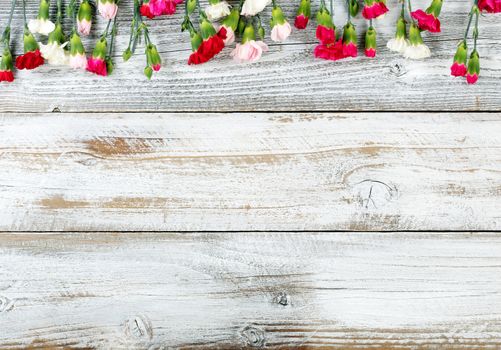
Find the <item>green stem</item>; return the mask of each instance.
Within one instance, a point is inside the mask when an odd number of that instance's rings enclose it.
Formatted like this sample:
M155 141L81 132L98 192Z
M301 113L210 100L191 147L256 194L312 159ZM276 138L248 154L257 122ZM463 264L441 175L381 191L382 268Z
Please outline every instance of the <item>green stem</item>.
M479 13L477 10L476 12L475 25L473 33L474 45L474 49L475 51L477 47L478 31Z
M11 28L10 28L12 20L16 2L16 0L12 0L11 3L11 7L8 20L7 25L2 35L1 40L4 44L5 46L9 46L10 42L10 34Z
M413 24L417 24L416 23L413 17L412 16L412 9L411 0L409 0L407 1L408 5L408 9L410 20L411 20Z
M111 35L110 43L109 47L109 51L108 55L110 58L113 51L113 48L117 31L117 17L119 16L115 16L115 17L113 20L113 25Z
M27 25L26 8L26 0L22 0L23 16L23 22L25 30L28 29Z
M62 18L62 0L58 0L57 3L57 15L56 20L58 24L61 24Z
M351 16L350 7L349 0L346 0L347 8L347 22L350 23L351 21Z

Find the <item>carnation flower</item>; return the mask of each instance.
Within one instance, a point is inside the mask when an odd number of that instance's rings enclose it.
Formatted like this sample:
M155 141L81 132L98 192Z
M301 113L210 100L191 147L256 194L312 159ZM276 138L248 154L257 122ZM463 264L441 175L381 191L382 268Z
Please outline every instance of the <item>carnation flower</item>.
M289 36L292 30L291 25L287 21L284 16L283 12L279 6L274 6L272 11L271 28L272 28L271 33L271 39L276 42L282 42L286 40Z
M92 8L88 0L83 0L81 4L80 5L77 16L77 22L78 32L83 35L86 36L90 34L90 32L92 24Z
M105 19L110 20L114 19L117 13L118 9L118 5L116 4L116 0L98 0L98 11L101 16Z
M316 31L316 36L322 45L325 45L334 43L336 39L335 28L330 12L324 7L326 6L322 6L317 13L316 17L318 25Z
M345 58L343 50L343 42L341 37L339 40L333 43L329 44L321 44L316 46L314 50L314 57L327 60L331 60L336 61Z
M478 3L478 8L482 11L490 13L500 13L501 11L501 0L479 0Z
M221 52L224 47L224 41L226 38L226 30L222 26L218 32L217 32L212 24L206 19L202 19L200 23L200 29L201 33L191 32L193 53L189 56L188 64L200 64L208 61Z
M235 31L237 30L240 18L240 12L237 8L233 8L228 16L222 21L222 25L217 29L218 32L224 29L226 32L226 37L224 40L224 45L227 46L232 44L235 40Z
M362 11L362 14L364 18L369 19L374 19L379 17L383 15L388 12L388 9L385 4L383 0L364 0L364 7Z
M418 25L421 30L427 30L434 33L441 31L440 26L440 22L438 18L441 11L442 5L443 0L433 0L430 6L426 10L426 12L420 9L411 13L413 18L418 21Z
M214 0L209 0L209 5L206 7L205 12L208 20L213 21L219 20L220 18L228 16L230 13L230 6L226 1Z
M148 66L152 68L153 71L159 71L161 68L161 58L159 54L156 46L152 44L148 44L146 48L146 52L147 62Z
M412 59L421 59L429 57L431 54L430 49L424 44L421 36L420 31L416 24L412 23L409 30L409 44L403 53L404 57Z
M311 16L311 0L301 0L299 8L296 15L295 22L294 24L297 29L305 29L308 23Z
M453 60L453 63L451 67L451 75L454 76L465 76L467 72L467 66L466 68L467 58L467 46L465 41L464 40L459 43L457 50Z
M70 44L70 53L69 64L72 68L77 69L87 69L87 60L84 47L81 40L80 36L75 32L71 35Z
M13 82L14 80L14 76L12 71L13 67L13 59L9 48L7 44L6 43L0 62L0 82Z
M408 46L409 46L409 42L406 38L406 23L402 14L397 21L397 28L396 33L394 38L388 41L387 46L389 50L397 52L403 53Z
M268 5L273 1L271 0L245 0L245 1L242 7L241 14L245 16L254 16L262 11Z
M65 39L62 27L62 25L58 22L53 32L49 36L48 40L48 44L44 44L40 43L40 50L44 59L46 59L50 65L64 65L68 64L69 60L68 55L65 49L68 43Z
M350 13L351 17L356 17L359 12L360 9L359 2L358 0L348 0L348 9Z
M474 49L471 54L468 63L468 67L466 75L466 77L468 84L474 84L477 82L480 72L479 54L478 53L476 49Z
M55 28L55 24L49 20L49 0L40 0L39 11L37 18L29 20L28 25L29 30L33 33L39 33L37 34L47 35L52 32Z
M43 58L39 49L39 46L29 29L25 28L23 37L24 47L24 54L17 57L16 60L15 65L17 69L25 69L29 70L34 69L38 67L44 63L44 58Z
M268 46L264 42L255 40L255 33L254 28L252 24L248 24L245 28L241 44L237 44L235 49L232 51L231 55L235 61L240 63L245 62L254 62L260 59L262 55L262 53L268 51Z
M349 22L344 26L343 35L343 55L346 57L357 57L358 52L357 51L357 34L354 25L350 22Z
M365 40L365 53L366 57L368 57L372 58L376 56L377 45L376 41L377 37L377 34L374 28L375 27L370 26L367 31L366 33Z
M109 75L108 74L107 64L106 60L107 42L105 37L101 37L99 41L96 44L96 46L93 51L92 56L88 59L87 64L87 70L98 75L105 76Z

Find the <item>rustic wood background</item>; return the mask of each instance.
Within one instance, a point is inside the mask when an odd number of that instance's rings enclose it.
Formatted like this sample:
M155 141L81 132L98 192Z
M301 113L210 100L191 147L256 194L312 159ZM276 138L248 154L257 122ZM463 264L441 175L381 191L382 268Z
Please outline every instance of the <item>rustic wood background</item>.
M397 1L388 0L392 12L377 23L380 53L375 61L363 57L338 63L313 59L314 27L293 34L289 43L272 45L259 64L233 65L227 48L215 61L196 68L185 65L190 51L186 34L179 31L181 15L151 21L151 33L164 58L164 69L149 82L141 75L145 64L139 55L122 64L120 56L128 37L129 0L121 4L115 73L108 78L47 66L31 72L18 72L16 82L0 87L0 349L144 349L191 348L501 349L501 75L500 16L482 16L480 28L481 79L476 87L448 76L455 45L462 36L470 0L446 0L443 8L443 33L424 36L434 55L426 61L409 61L385 49L385 42L393 36ZM298 1L279 1L291 19ZM336 25L343 26L345 14L337 0ZM1 0L0 24L4 25L9 0ZM36 16L38 1L28 0L29 18ZM18 10L14 22L19 43L21 14ZM85 43L89 51L99 31ZM362 36L366 23L356 20ZM413 0L416 9L428 1Z

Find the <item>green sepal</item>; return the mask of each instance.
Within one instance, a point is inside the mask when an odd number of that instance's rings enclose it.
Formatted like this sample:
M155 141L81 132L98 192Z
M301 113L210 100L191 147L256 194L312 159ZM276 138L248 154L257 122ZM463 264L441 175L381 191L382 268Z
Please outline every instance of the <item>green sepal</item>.
M153 69L149 65L144 68L144 75L150 80L151 80L153 73Z
M230 13L221 23L227 27L232 28L233 31L236 31L238 27L240 16L240 12L237 8L233 8L230 12Z
M70 40L70 55L74 56L78 54L85 54L85 50L80 37L78 33L74 32L71 37Z
M360 8L358 0L349 0L349 7L350 15L353 17L357 16L357 15L359 12Z
M40 48L32 33L27 29L25 29L23 37L24 49L25 54L27 52L34 51Z
M61 44L65 42L66 40L65 34L64 34L62 26L60 22L56 23L55 28L49 35L48 39L48 43L54 43Z
M42 20L48 20L49 18L49 13L50 5L49 0L40 0L39 10L38 14L37 19Z
M395 37L399 39L406 38L406 22L404 16L400 16L398 20L397 21L397 28Z
M433 14L435 18L436 17L439 17L442 8L443 0L432 0L432 2L425 12L429 14Z
M260 26L259 25L258 32L258 37L262 40L264 40L265 35L265 31L264 27Z
M365 49L376 49L377 47L377 34L375 29L373 28L375 27L370 26L367 31L366 33L365 40Z
M191 40L192 50L195 51L198 49L201 44L203 40L201 35L200 34L200 33L194 31L190 34L191 36Z
M125 63L127 61L131 58L132 55L132 52L130 47L126 47L128 48L123 52L122 57Z
M13 68L13 59L12 55L8 46L5 46L2 57L0 61L0 71L6 71L10 70L10 72Z
M364 5L369 7L373 5L376 1L377 0L364 0Z
M92 7L89 2L88 0L83 0L79 7L78 13L77 16L79 21L86 20L90 22L91 20L92 22Z
M205 40L215 35L216 33L216 31L214 27L211 22L204 18L202 18L200 22L200 31L203 39Z
M478 75L480 74L480 58L477 50L473 50L468 61L468 68L467 70L468 74L473 75L475 74Z
M357 44L357 35L356 30L354 26L351 22L349 22L344 26L343 31L343 44L347 44L352 43Z
M457 50L454 56L454 62L456 62L460 64L466 64L467 60L467 45L465 41L463 39L458 45Z
M271 28L272 28L276 25L281 25L285 23L286 21L285 17L282 10L279 6L275 6L272 10L272 17L270 23Z
M112 73L114 69L114 65L111 58L109 57L107 57L105 61L107 69L107 73L108 75L112 74Z
M210 0L208 1L210 5L215 5L221 2L219 1L221 0Z
M237 27L239 36L240 35L242 35L245 29L246 25L245 17L241 16L239 20L238 27Z
M414 23L413 22L410 26L409 33L409 40L411 44L411 45L416 46L422 44L423 44L423 40L421 36L421 32L418 26Z
M159 64L161 64L161 58L158 51L157 47L153 44L149 44L146 49L146 53L148 65L153 66Z
M107 42L106 38L102 37L97 41L97 42L92 54L92 57L95 58L99 58L104 60L106 58L107 46Z
M195 10L197 6L197 0L187 0L186 4L188 15L191 15Z
M297 13L297 16L302 15L309 18L311 17L311 0L301 0Z
M334 29L334 24L330 13L325 7L321 7L316 16L317 20L317 24L323 26L327 28Z
M248 23L245 27L242 38L242 44L246 44L245 43L256 39L254 26L250 23Z

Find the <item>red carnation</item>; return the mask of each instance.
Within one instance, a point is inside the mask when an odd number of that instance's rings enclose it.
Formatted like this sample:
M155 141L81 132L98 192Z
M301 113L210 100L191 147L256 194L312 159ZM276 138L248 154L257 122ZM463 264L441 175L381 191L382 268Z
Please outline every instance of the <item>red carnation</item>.
M416 20L418 21L418 25L421 30L427 30L430 32L436 33L441 31L440 27L440 23L439 19L432 14L427 13L420 9L411 13L412 17Z
M362 11L362 14L364 18L369 19L374 19L384 14L389 11L387 7L384 2L376 1L375 1L370 5L365 5Z
M365 56L370 58L374 58L376 55L376 50L373 48L367 48L369 49L365 49Z
M13 82L14 80L14 76L12 71L10 70L6 70L4 71L0 71L0 82L4 82L2 81L9 82Z
M490 13L497 13L501 12L501 0L479 0L478 3L478 7L480 11L484 11Z
M207 62L211 59L216 55L221 52L224 47L224 42L227 33L226 29L222 26L216 34L211 36L207 39L202 41L202 42L195 52L194 51L190 56L187 64L199 64Z
M467 68L465 64L464 63L460 63L454 62L451 67L451 75L454 76L458 77L461 76L465 76L467 72Z
M34 69L44 64L44 60L41 54L39 49L34 50L36 51L29 51L22 55L17 57L16 60L16 68L22 70L20 69L25 69L29 70Z
M327 60L337 60L345 58L343 51L343 47L342 38L334 43L326 45L322 44L316 46L314 50L315 57L320 58Z
M155 17L152 13L150 9L150 8L149 4L145 3L143 3L140 8L140 11L141 15L146 17L150 19L152 19Z
M316 31L316 36L319 41L324 45L331 44L335 42L335 33L334 29L326 27L322 25L318 25Z
M302 14L301 14L297 16L295 20L295 27L298 29L304 29L306 28L309 21L309 18Z

